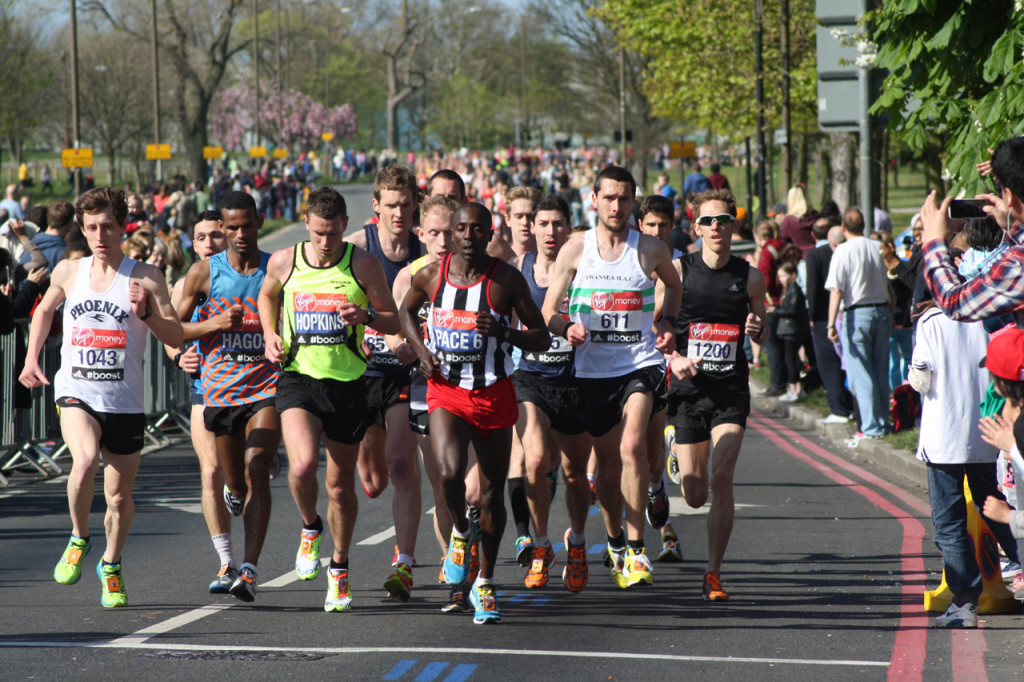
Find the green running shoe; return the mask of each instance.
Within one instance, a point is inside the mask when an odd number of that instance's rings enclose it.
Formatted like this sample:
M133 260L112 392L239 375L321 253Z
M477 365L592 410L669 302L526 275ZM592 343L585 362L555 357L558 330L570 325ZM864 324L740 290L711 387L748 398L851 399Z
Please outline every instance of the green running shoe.
M97 565L97 573L102 583L101 602L104 607L110 608L127 606L127 596L120 563L104 565L102 559Z
M322 531L303 528L301 532L300 547L296 555L295 570L299 578L303 580L311 580L317 577L321 567L320 560L320 550Z
M54 579L59 583L70 585L75 583L81 578L81 566L91 547L91 541L82 539L72 535L62 556L54 570Z

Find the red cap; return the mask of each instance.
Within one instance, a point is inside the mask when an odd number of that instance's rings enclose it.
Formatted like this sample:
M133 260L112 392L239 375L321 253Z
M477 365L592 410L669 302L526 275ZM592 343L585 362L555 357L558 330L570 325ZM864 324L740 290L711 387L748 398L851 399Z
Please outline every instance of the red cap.
M1009 381L1024 381L1024 330L1020 329L1013 325L1009 325L992 336L987 349L987 353L984 366L994 375Z

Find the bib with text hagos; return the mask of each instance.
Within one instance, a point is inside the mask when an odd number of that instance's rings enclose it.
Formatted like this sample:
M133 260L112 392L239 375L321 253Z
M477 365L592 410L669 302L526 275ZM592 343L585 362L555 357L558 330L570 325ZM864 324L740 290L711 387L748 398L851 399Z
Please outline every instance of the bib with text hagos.
M346 335L346 326L337 310L341 303L347 302L347 294L295 292L293 296L294 324L294 344L301 346L305 345L312 346L332 345L344 343Z
M254 363L261 362L264 358L264 338L260 321L257 313L245 311L240 327L227 330L221 333L220 350L221 359L226 362L243 363Z
M441 361L451 364L481 362L484 358L484 351L486 343L485 335L476 329L477 312L439 308L435 307L432 312L433 318L433 331L435 346L434 352Z
M75 379L90 381L123 381L127 334L124 330L95 329L75 326L72 331L71 338L72 358L73 362L72 375Z
M642 341L642 328L641 321L643 309L643 297L641 291L594 291L591 296L590 339L596 343L616 343L632 344Z
M722 323L696 322L690 322L689 327L687 350L687 356L691 359L701 358L700 371L718 372L731 370L735 364L741 332L739 325Z

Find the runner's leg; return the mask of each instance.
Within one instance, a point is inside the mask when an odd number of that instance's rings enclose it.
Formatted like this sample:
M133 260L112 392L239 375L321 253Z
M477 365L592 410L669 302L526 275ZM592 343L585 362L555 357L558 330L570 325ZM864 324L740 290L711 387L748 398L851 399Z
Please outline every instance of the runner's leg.
M60 407L60 422L63 440L68 446L73 458L72 468L67 480L67 495L72 524L72 533L79 538L88 538L90 534L89 525L89 514L94 496L95 479L100 459L100 451L99 442L101 435L99 424L86 410L75 407Z
M257 566L269 523L271 508L271 498L269 482L269 466L280 443L281 431L281 423L276 407L269 406L261 409L249 419L246 428L245 465L245 475L248 491L243 513L243 517L246 534L245 543L244 562Z
M140 453L136 452L128 455L113 455L104 450L104 490L107 508L105 518L107 545L102 558L109 563L119 563L122 550L135 515L135 506L132 497L132 489L140 464Z

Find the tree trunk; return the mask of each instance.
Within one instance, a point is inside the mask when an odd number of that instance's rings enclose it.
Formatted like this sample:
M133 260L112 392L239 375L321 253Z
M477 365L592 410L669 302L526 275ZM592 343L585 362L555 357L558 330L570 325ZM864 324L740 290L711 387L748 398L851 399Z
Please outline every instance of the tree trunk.
M832 186L831 197L838 205L842 213L848 206L857 206L856 187L858 179L855 166L856 156L856 145L854 135L849 133L830 133L831 180Z
M942 177L942 155L944 150L941 137L935 133L928 133L928 144L924 151L924 172L926 184L925 192L936 191L940 197L945 196L946 192L945 182Z

